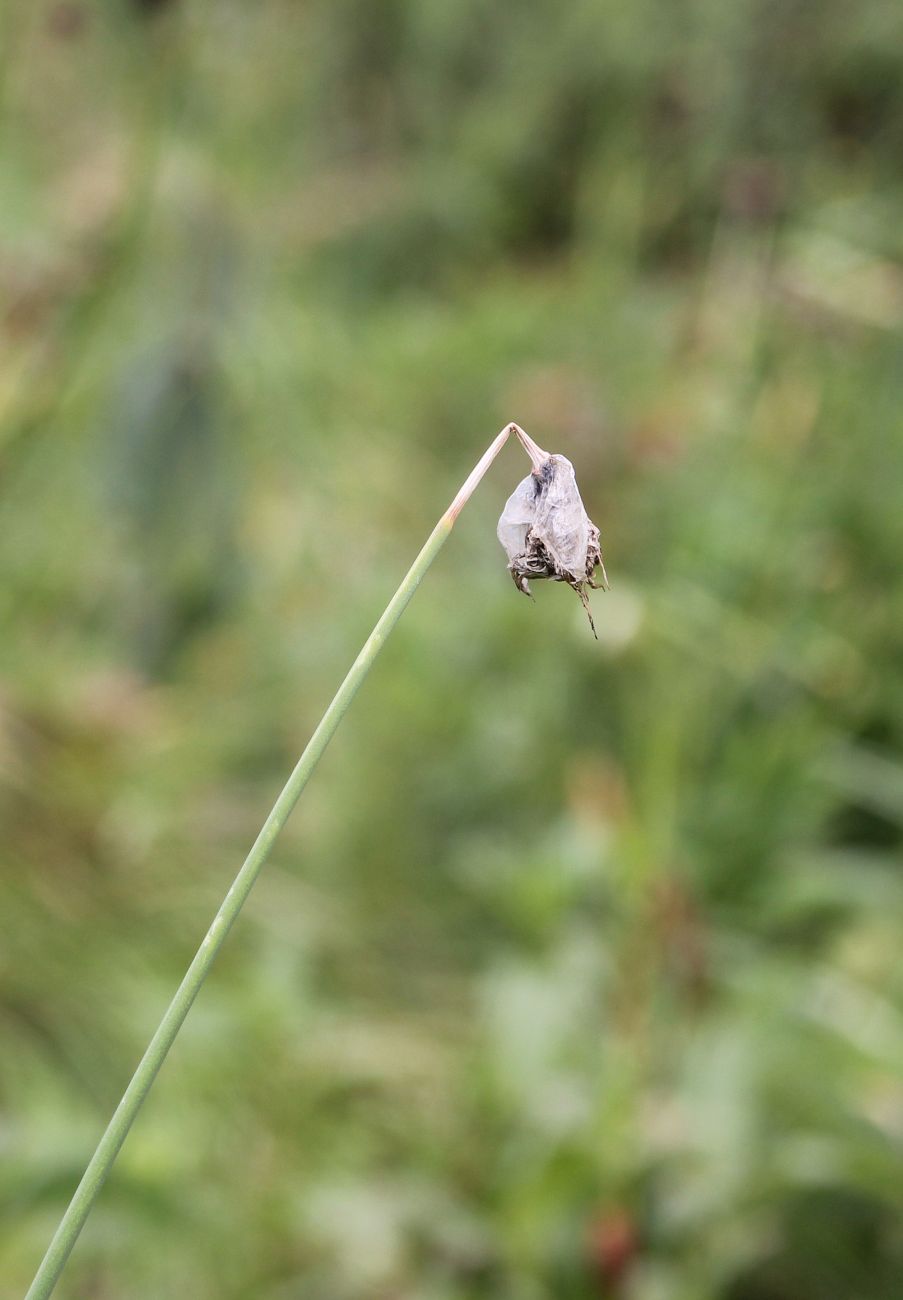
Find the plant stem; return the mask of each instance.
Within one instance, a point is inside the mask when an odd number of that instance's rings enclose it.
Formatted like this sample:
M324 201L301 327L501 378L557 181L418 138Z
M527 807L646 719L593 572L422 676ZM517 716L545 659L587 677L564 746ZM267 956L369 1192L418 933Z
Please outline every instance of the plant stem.
M385 609L327 709L273 807L217 913L133 1075L118 1106L85 1171L27 1293L26 1300L44 1300L51 1295L71 1251L123 1143L217 955L299 797L383 645L451 531L459 513L512 432L522 433L514 424L504 427L484 454L429 537Z

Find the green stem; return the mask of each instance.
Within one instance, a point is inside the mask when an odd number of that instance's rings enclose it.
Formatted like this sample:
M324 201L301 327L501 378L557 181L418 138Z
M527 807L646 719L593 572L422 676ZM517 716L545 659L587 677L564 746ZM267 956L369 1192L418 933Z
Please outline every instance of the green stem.
M450 533L457 516L512 431L521 432L509 424L492 442L431 534L384 611L331 702L279 796L218 911L132 1077L121 1100L88 1165L33 1280L25 1300L46 1300L51 1294L120 1149L216 957L298 799L379 652Z

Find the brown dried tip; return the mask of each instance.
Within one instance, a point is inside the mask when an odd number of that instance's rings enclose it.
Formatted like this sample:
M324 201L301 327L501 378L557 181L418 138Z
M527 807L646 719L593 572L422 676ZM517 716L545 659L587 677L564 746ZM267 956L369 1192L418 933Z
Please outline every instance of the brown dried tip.
M596 633L585 588L609 587L601 555L599 530L588 517L580 497L572 464L565 456L545 452L519 427L513 426L532 463L532 472L517 487L507 502L498 524L498 538L508 557L508 566L518 590L530 595L529 578L547 578L568 583L580 597L595 637ZM601 570L602 583L593 581L597 565Z
M540 474L544 465L550 458L550 453L545 451L523 430L518 425L512 425L513 429L532 463L532 472L536 475Z

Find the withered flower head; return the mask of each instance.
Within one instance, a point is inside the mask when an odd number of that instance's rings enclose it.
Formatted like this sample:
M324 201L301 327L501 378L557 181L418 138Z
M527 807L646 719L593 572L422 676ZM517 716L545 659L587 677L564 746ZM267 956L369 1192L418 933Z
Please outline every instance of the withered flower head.
M517 435L532 461L533 470L517 487L508 500L498 523L498 538L508 557L508 566L518 590L530 596L529 578L547 578L568 583L578 594L586 611L592 631L596 634L585 588L608 587L600 546L599 530L588 517L578 490L573 466L565 456L545 452L520 429L516 428ZM597 565L601 568L602 583L593 580Z

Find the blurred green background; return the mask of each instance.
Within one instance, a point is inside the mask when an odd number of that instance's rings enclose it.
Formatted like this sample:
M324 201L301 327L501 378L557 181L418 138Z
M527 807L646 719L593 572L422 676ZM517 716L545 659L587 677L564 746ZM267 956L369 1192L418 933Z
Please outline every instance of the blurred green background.
M489 439L510 418L575 463L613 586L592 598L600 643L567 588L538 583L534 606L515 592L493 532L504 500L528 466L519 448L503 452L389 644L311 784L164 1069L59 1285L60 1297L223 1300L896 1300L903 1292L903 55L899 12L885 0L754 0L296 1L7 0L0 16L0 627L0 1295L21 1296L123 1086L280 785L399 577Z

